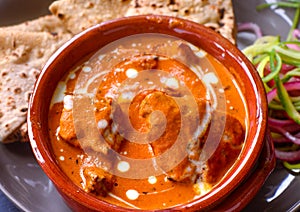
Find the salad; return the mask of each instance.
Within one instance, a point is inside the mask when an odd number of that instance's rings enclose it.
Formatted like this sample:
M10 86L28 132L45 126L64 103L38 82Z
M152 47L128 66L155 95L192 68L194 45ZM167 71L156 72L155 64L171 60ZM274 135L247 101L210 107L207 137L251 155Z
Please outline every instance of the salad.
M287 0L289 1L262 4L257 7L258 11L273 6L295 8L295 13L293 22L286 40L282 40L280 36L270 36L272 35L263 36L260 28L255 23L243 23L238 26L238 31L251 31L256 34L257 39L253 44L242 50L247 57L255 66L263 82L267 94L268 104L268 122L275 148L275 155L277 159L281 160L286 168L292 171L299 173L300 169L300 30L298 29L300 14L300 0Z

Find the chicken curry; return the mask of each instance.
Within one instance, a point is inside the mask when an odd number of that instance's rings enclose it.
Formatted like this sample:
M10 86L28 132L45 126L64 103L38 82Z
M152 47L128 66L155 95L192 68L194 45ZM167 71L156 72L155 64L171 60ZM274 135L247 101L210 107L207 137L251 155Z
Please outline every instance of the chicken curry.
M111 203L125 207L141 209L156 209L167 208L194 200L210 191L227 173L239 156L247 133L247 112L241 92L231 73L219 62L210 55L183 41L170 37L152 35L148 38L136 36L106 48L72 70L58 86L52 101L49 117L49 128L53 151L62 170L74 183L90 194ZM90 106L90 115L86 112Z

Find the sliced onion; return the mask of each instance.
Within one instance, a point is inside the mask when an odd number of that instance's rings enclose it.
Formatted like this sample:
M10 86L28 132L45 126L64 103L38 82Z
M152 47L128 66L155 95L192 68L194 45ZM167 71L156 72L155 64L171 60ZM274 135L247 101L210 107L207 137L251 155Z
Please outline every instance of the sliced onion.
M300 81L291 81L293 82L288 82L284 83L284 86L287 91L291 91L300 90ZM274 88L274 89L270 91L267 95L268 103L270 103L277 95L277 88Z
M293 135L288 131L280 127L270 126L270 130L274 132L280 133L282 135L291 142L295 144L300 145L300 138L297 137Z
M299 51L300 51L300 49L299 45L293 44L286 44L287 47L294 50Z
M293 163L300 161L300 150L294 151L281 151L277 149L275 149L275 154L276 158L280 159L281 160Z
M298 40L300 40L300 29L295 29L293 32L293 37L297 39Z
M268 123L270 127L276 127L274 128L278 127L288 131L292 133L293 132L299 132L300 130L300 125L293 121L294 120L288 119L283 120L281 119L277 119L270 117L268 117Z
M289 119L287 120L283 120L277 119L270 117L268 119L268 124L272 125L273 126L283 127L294 124L296 123L294 121Z
M284 64L282 64L281 73L285 74L286 73L294 69L296 67L294 65Z
M256 36L258 38L262 37L262 35L263 35L261 30L259 26L257 24L250 22L246 23L243 23L238 25L238 31L240 32L244 31L248 31L253 32Z

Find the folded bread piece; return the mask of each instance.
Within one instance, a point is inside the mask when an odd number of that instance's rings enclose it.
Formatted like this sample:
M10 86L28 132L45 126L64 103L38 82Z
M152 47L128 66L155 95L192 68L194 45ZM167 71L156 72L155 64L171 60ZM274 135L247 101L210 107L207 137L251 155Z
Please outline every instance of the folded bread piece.
M50 56L65 42L73 36L66 31L57 17L51 15L40 18L31 22L27 22L19 25L0 28L0 115L0 142L9 143L17 141L28 141L27 132L26 119L29 97L36 79L39 74L42 67Z
M93 25L115 18L144 14L155 14L175 16L188 19L212 28L234 43L235 43L235 27L234 14L231 0L109 0L59 0L54 2L50 6L50 11L64 22L67 29L76 34Z

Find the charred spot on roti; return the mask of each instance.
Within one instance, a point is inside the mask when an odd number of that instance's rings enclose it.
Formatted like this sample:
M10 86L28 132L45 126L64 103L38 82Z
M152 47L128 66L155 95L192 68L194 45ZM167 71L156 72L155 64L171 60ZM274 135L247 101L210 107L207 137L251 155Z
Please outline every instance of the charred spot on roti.
M226 13L225 8L221 8L219 9L218 10L218 11L220 15L220 19L223 19L224 17L225 11Z
M57 14L57 15L59 19L64 19L64 15L60 13Z
M93 8L95 6L93 2L88 2L84 5L85 7L86 8Z
M24 107L20 109L21 114L22 113L26 113L28 110L28 108Z
M14 93L16 94L20 94L22 91L23 90L19 87L18 87L14 89Z
M21 72L20 75L21 78L27 78L28 77L27 73L23 72Z
M12 109L16 109L16 102L14 98L15 97L9 96L7 100L6 105L10 107Z
M5 72L2 72L1 76L2 74L2 77L4 77L9 73Z

